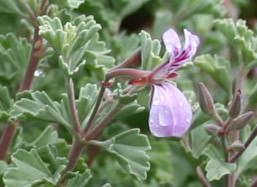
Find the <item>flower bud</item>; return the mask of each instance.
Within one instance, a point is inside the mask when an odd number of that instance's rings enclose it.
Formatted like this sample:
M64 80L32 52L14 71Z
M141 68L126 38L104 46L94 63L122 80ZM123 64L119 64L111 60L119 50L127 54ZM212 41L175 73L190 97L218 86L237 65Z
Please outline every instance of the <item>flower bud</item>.
M252 111L248 111L250 112L247 112L243 114L242 114L235 119L233 121L232 126L231 124L230 129L239 130L246 126L248 122L251 118L253 116L253 112Z
M229 146L229 150L233 150L240 151L244 149L245 149L245 147L243 143L241 141L237 140L235 141Z
M229 115L231 118L235 118L240 114L241 108L241 92L239 89L235 94L232 100L229 110Z
M207 114L211 114L214 110L214 105L212 97L207 89L203 83L200 83L199 86L199 103L201 108L203 112Z
M217 135L220 131L221 129L222 128L214 124L208 124L204 126L205 131L210 135L213 136Z

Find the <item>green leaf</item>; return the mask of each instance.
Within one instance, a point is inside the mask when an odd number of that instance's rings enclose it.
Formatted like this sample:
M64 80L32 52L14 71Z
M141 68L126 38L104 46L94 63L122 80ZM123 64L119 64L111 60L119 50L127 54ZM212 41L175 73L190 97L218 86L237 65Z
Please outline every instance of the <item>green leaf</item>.
M233 47L234 47L240 57L242 54L244 63L248 64L252 63L257 60L257 47L256 43L257 39L256 37L253 37L253 31L247 28L246 21L242 20L238 20L235 24L232 19L219 19L221 20L216 20L214 23L216 26L228 40Z
M128 35L124 32L121 32L120 34L113 37L109 33L105 32L105 40L110 40L112 41L108 41L111 43L112 51L116 59L117 64L119 64L129 57L130 57L132 53L138 49L139 45L139 38L137 34Z
M43 130L45 131L42 131L40 135L33 141L27 144L27 146L29 146L39 148L45 146L49 144L54 144L62 140L58 138L58 136L57 132L56 130L55 132L51 126L48 126L48 127Z
M3 58L3 63L10 63L12 70L6 66L4 67L8 68L6 72L1 72L0 70L0 76L8 73L12 74L17 72L21 75L23 75L26 69L27 65L29 61L31 50L31 46L25 38L18 38L13 34L8 33L10 34L4 35L0 35L0 57ZM6 75L7 78L11 75Z
M22 16L24 16L24 12L22 11L21 6L19 2L20 1L12 0L4 1L6 0L0 0L0 12L15 14Z
M72 9L78 8L82 3L84 3L85 0L50 0L51 3L55 4L60 5L71 8Z
M204 127L205 123L204 125L198 126L198 127L193 129L190 133L191 143L191 150L193 155L197 160L203 154L205 149L211 138L211 136L207 134L203 127Z
M33 149L29 152L28 152L24 150L20 150L15 153L12 155L11 159L14 164L14 166L8 168L7 172L5 174L3 179L5 184L6 184L6 187L22 187L45 183L49 185L51 184L52 186L56 184L57 180L56 176L52 175L51 173L40 157L38 153L35 149Z
M69 130L71 130L71 124L72 124L68 106L67 95L63 95L63 98L60 103L52 101L50 97L44 92L41 92L38 91L31 93L31 99L23 98L15 103L10 113L14 116L20 117L24 116L33 117L44 121L58 123L63 125Z
M103 142L95 141L90 141L91 144L98 146L103 148L115 156L123 168L124 170L128 172L134 176L139 180L145 180L147 176L146 172L150 169L150 165L148 156L146 155L146 151L151 149L150 145L146 136L141 134L139 134L139 129L132 129L117 135L114 137L110 139Z
M232 163L226 163L224 162L222 157L218 150L214 147L214 145L209 144L205 151L205 155L209 158L209 160L206 165L205 170L207 171L207 175L206 176L209 181L217 180L221 179L222 176L233 173L236 169L236 164Z
M162 60L159 56L161 48L161 46L160 41L156 39L154 40L152 40L150 35L144 31L143 31L139 34L141 41L141 57L142 69L147 70L151 70L155 67L162 62Z
M123 18L129 15L137 10L144 4L150 0L115 0L113 1L112 2L113 6L115 10L119 15L119 17L120 15L122 19Z
M89 169L87 169L83 174L79 174L77 171L76 177L72 178L73 179L68 180L67 187L85 187L90 179L92 178L92 175Z
M254 138L250 144L239 158L238 161L238 167L236 172L238 176L244 171L251 168L256 168L257 158L257 151L256 147L257 143L257 138ZM251 130L250 126L248 126L243 129L242 130L243 141L247 141L246 140L250 135L252 130Z
M195 59L195 63L201 70L205 72L213 78L217 83L218 84L231 95L232 86L232 82L231 78L230 71L231 70L229 62L224 59L224 58L216 56L216 54L213 58L210 54L206 55L199 56Z
M84 87L80 88L79 97L77 101L76 102L77 109L78 111L78 115L83 127L87 122L88 119L87 118L89 114L92 110L98 96L99 88L98 90L97 85L93 84L86 84Z
M9 116L9 109L12 107L13 103L13 99L11 99L9 91L7 87L4 87L0 86L0 115L2 119L4 115L5 116Z
M8 164L4 161L1 160L0 163L0 175L4 174L7 170L8 168Z
M47 16L43 16L38 18L40 25L40 29L39 34L43 36L55 49L60 56L59 61L60 66L65 73L70 76L74 74L80 70L85 64L87 61L89 67L99 68L103 68L105 70L112 67L114 62L113 58L106 55L111 51L106 50L104 42L99 41L99 36L98 32L101 28L101 26L95 22L92 16L84 17L86 16L80 16L75 19L72 23L68 22L63 26L59 18L51 18Z
M172 155L170 149L168 142L164 140L160 140L151 138L150 141L152 148L149 152L150 159L151 165L151 172L154 172L154 176L157 178L160 183L171 183L173 178L174 169L172 168L173 164L171 160Z
M160 38L165 31L170 28L170 24L172 19L172 16L170 12L169 11L165 11L161 10L156 12L155 17L153 28L153 37L156 38Z

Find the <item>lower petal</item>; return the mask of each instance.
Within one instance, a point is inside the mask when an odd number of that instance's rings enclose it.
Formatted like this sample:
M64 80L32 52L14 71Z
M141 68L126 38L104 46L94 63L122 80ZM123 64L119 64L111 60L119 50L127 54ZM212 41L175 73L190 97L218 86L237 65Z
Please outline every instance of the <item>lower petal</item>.
M159 85L153 85L153 95L151 103L150 113L149 120L149 124L150 130L154 136L161 137L169 137L173 136L178 137L182 137L190 127L192 119L192 110L190 105L182 92L175 86L169 83L163 83Z

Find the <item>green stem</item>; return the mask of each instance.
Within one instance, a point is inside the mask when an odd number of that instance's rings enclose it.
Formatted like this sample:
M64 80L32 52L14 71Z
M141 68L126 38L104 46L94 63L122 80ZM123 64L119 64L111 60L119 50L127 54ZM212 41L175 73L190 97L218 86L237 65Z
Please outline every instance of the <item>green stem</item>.
M99 124L97 124L95 128L86 135L85 139L88 141L94 139L98 134L111 120L116 113L120 110L121 106L118 102L117 104L113 106L113 107L107 115L102 120Z
M244 144L244 147L246 147L242 150L233 155L231 159L230 158L229 162L235 162L243 153L247 148L254 138L256 137L257 133L257 124L254 129Z
M203 172L200 166L199 165L196 169L197 175L199 179L202 184L203 187L211 187L210 183L208 182L204 174L203 173Z
M69 78L68 81L68 98L70 107L70 111L74 127L74 130L76 134L79 134L81 131L81 126L80 124L78 115L76 107L74 90L74 84L72 78Z
M97 101L94 108L92 113L87 124L86 125L85 129L84 129L83 133L85 136L88 132L94 120L96 115L102 99L105 91L105 88L103 84L102 83L100 90Z

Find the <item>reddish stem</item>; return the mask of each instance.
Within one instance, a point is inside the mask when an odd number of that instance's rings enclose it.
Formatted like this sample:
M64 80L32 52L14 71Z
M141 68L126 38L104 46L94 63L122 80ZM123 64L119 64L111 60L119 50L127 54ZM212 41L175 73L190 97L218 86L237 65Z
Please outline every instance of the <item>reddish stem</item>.
M34 33L34 38L32 46L33 46L32 53L31 51L30 59L26 73L22 83L19 89L19 91L23 91L30 88L31 86L32 81L34 76L34 73L37 67L39 60L38 56L37 55L41 48L42 42L42 38L38 33L38 28L35 28Z
M69 160L68 164L65 169L62 173L62 177L66 176L65 175L68 171L72 171L75 167L82 151L83 151L84 145L78 140L74 140L72 147L72 151L71 149L68 159ZM61 184L65 184L66 182L66 181L63 177L62 180L60 182Z
M42 37L38 35L38 28L35 28L34 32L34 36L33 45L32 43L33 48L31 52L30 59L25 76L22 83L21 84L19 90L20 92L30 88L34 75L34 73L37 67L39 59L36 54L40 51L42 42ZM16 126L8 124L7 125L2 135L2 137L0 143L0 160L6 159L5 158L7 154L8 150L14 135L16 131ZM18 125L18 122L16 122L17 124L15 125Z
M8 124L5 128L5 129L2 135L0 143L0 160L4 160L6 156L6 154L11 143L13 137L16 131L16 127L12 125Z

